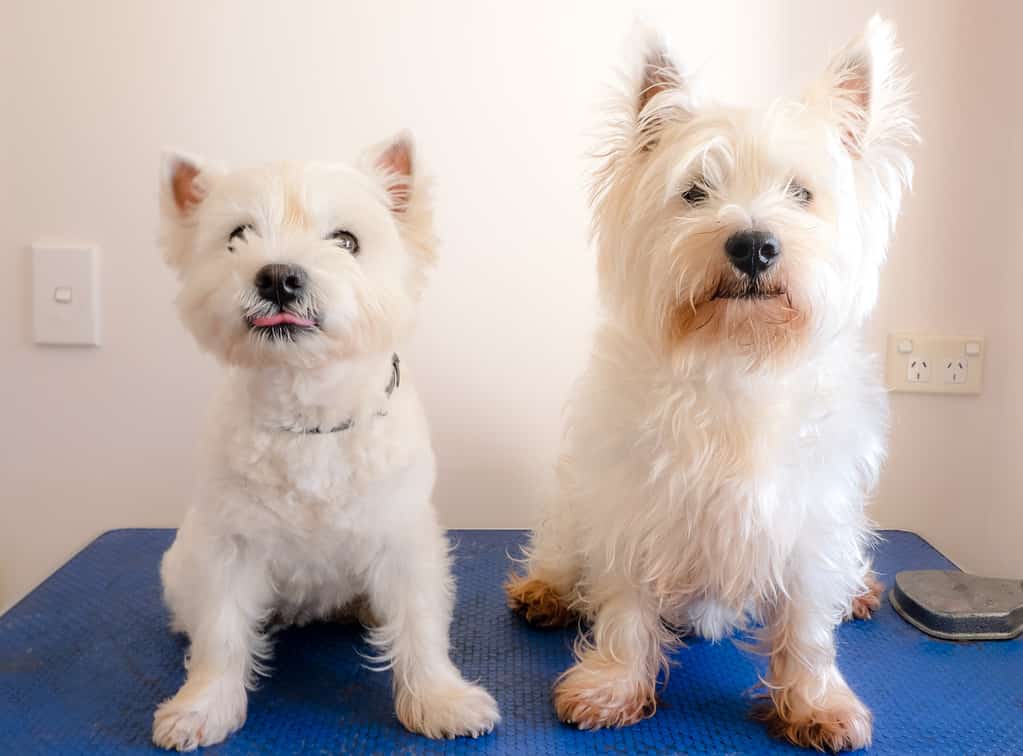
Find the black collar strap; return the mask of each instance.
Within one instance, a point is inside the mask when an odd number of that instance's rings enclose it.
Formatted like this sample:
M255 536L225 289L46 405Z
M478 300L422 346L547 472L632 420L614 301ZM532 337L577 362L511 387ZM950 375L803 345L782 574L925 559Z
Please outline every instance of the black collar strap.
M291 427L285 427L281 430L299 434L328 434L335 433L347 430L354 426L354 418L349 418L338 425L326 430L321 429L320 427L309 428ZM396 388L400 387L400 360L396 353L392 355L392 372L389 382L385 389L386 398L390 398ZM383 410L376 413L379 416L387 416L387 411Z

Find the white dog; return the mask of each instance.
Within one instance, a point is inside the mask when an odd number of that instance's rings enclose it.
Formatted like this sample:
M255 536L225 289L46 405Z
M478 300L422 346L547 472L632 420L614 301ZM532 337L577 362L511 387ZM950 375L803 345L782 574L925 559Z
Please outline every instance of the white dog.
M187 682L155 714L153 740L157 745L184 750L221 741L246 720L247 690L270 652L265 627L271 617L291 623L330 617L361 603L376 621L370 637L384 666L392 668L397 717L409 730L436 738L489 732L500 718L492 696L464 680L447 655L454 594L447 545L430 500L436 469L423 408L393 349L409 326L435 252L427 187L414 170L411 141L402 136L374 151L361 169L319 164L282 164L229 173L176 155L165 159L162 194L165 258L181 277L180 313L199 343L230 366L226 384L216 403L206 447L200 493L161 564L164 592L176 629L190 636Z
M874 362L861 345L861 325L876 303L879 269L912 167L904 148L916 138L891 26L875 18L799 102L777 102L761 113L703 104L659 40L648 34L636 73L612 127L594 194L600 289L605 315L587 368L569 405L564 454L558 469L560 491L532 536L526 576L508 582L510 604L538 624L560 624L577 611L593 623L577 650L577 663L556 683L555 704L560 718L584 728L627 725L654 713L656 682L676 637L668 626L686 626L714 640L754 621L770 659L766 704L760 711L774 733L800 745L835 749L865 747L871 740L871 714L850 689L837 668L833 630L863 592L855 613L869 613L869 524L863 506L885 456L886 402Z

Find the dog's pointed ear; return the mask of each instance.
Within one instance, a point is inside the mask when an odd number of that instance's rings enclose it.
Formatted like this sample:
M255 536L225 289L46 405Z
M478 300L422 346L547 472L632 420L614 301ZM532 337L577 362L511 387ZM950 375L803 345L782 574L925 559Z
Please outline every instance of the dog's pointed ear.
M646 149L655 142L664 123L689 119L693 109L693 98L690 78L683 67L677 63L670 52L668 42L661 33L652 27L638 23L635 34L639 41L640 56L638 62L638 71L634 78L633 109L638 132L644 138Z
M381 183L385 190L390 209L410 249L415 250L417 259L425 264L416 267L420 271L425 270L435 259L437 241L433 232L433 211L430 179L423 171L417 158L413 137L409 131L402 131L389 140L371 147L364 153L360 162L362 169Z
M160 203L162 220L160 238L165 260L172 267L180 270L191 256L195 242L196 212L207 197L212 169L199 159L173 151L164 151L161 156L160 183Z
M868 23L865 30L832 58L824 76L807 97L811 105L824 107L826 116L837 129L844 145L853 157L862 158L877 145L890 144L904 145L918 140L909 104L908 81L900 69L901 51L896 44L894 25L875 15Z
M204 171L202 163L199 159L173 151L163 151L161 158L161 204L167 219L182 220L189 218L203 201L208 193L208 189L202 176Z
M412 203L416 180L415 150L413 137L409 131L402 131L389 140L370 149L368 157L373 171L381 178L388 195L392 211L398 214L405 214Z

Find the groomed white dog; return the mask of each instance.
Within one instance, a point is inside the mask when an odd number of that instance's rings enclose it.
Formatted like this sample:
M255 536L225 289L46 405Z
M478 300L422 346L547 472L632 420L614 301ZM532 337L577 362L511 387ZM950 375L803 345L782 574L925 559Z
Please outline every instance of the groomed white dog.
M861 37L842 50L803 99L754 112L704 104L657 36L648 34L604 148L594 194L600 292L605 313L587 369L569 405L564 453L558 469L560 491L532 536L525 576L509 579L509 604L537 624L562 624L577 612L593 623L577 647L577 663L556 683L555 703L559 718L585 728L628 725L654 713L656 683L681 625L715 640L756 621L770 663L761 715L774 733L800 745L838 750L865 746L871 742L871 714L850 689L836 666L834 629L846 613L867 614L874 605L867 548L872 536L863 508L885 454L886 400L874 361L861 346L861 326L876 302L879 270L912 166L904 148L916 138L891 26L875 17Z
M392 667L396 713L405 728L430 737L474 736L490 731L500 717L493 697L464 680L449 658L449 626L454 602L448 548L431 503L435 467L426 418L408 375L392 350L409 327L434 254L431 210L424 182L415 169L410 138L401 136L371 152L362 168L314 164L279 164L230 173L177 155L166 157L162 183L163 240L166 260L180 275L179 313L199 343L229 366L228 378L216 402L205 450L201 491L162 562L164 592L176 630L189 634L188 679L178 693L156 710L152 740L159 746L184 750L221 741L245 722L248 686L271 650L265 632L269 621L300 622L354 612L374 618L369 637L383 666Z

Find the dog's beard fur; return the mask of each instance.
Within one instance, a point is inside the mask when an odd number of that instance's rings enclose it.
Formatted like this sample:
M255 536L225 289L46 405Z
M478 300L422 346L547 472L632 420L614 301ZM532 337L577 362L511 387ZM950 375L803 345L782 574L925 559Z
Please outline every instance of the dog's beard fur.
M745 356L751 365L770 359L780 359L805 345L812 320L811 303L798 288L795 277L787 275L784 264L753 279L739 275L726 263L717 261L728 233L708 231L701 235L688 237L673 252L675 264L668 278L676 282L675 292L666 292L663 305L664 321L657 329L662 332L663 348L678 354L697 350L705 356L722 349L734 351ZM686 262L712 260L696 269L687 268Z

